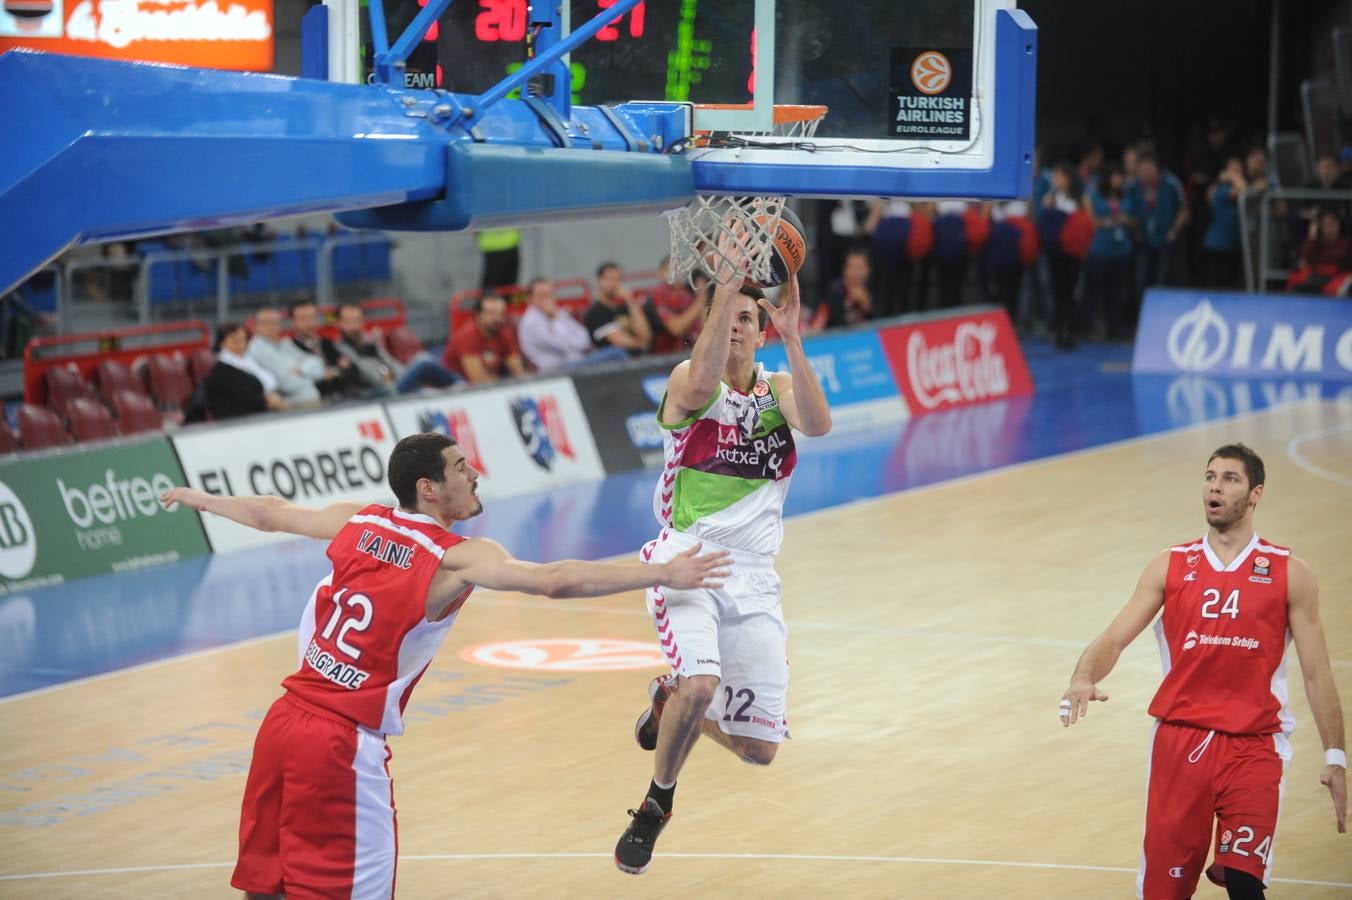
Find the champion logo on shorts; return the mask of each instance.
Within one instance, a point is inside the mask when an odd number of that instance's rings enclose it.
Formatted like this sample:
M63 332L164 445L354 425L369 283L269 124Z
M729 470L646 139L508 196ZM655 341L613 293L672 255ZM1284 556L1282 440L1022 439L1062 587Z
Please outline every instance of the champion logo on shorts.
M1169 875L1174 878L1179 879L1184 878L1184 868L1179 866L1169 868Z

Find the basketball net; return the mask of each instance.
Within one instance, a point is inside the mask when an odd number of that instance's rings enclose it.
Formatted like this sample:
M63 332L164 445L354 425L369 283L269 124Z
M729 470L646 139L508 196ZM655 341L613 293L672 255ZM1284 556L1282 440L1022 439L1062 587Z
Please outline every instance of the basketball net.
M696 272L702 272L717 283L726 284L747 276L758 283L770 282L774 242L787 196L735 196L700 194L689 205L666 213L671 235L670 269L673 280L684 280L692 284ZM807 140L814 135L828 108L823 106L775 105L774 124L770 131L744 131L717 135L722 140L752 140L767 137ZM708 132L696 132L693 143L696 148L711 146L715 138ZM699 108L735 108L703 105Z

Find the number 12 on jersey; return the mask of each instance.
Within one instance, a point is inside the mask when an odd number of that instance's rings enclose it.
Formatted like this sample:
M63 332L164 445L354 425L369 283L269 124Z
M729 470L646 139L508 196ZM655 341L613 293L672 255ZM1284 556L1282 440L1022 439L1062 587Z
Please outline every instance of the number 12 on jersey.
M1227 614L1233 619L1239 616L1239 589L1232 590L1226 598L1218 611L1214 608L1221 603L1221 592L1216 589L1206 589L1203 593L1204 601L1201 608L1201 617L1206 618L1218 619L1222 614Z
M348 588L344 587L333 593L334 611L320 635L326 640L332 637L336 628L339 633L334 645L353 660L360 659L361 650L350 645L345 639L350 631L364 631L370 626L373 613L373 608L370 598L360 593L347 594ZM343 620L340 630L338 628L345 606L354 613Z

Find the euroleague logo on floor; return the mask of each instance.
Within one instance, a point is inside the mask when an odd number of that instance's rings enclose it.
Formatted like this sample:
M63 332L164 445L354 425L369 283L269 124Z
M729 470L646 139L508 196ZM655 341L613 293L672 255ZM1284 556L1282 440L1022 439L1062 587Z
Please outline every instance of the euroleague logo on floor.
M659 667L667 665L657 643L617 639L555 638L500 642L468 648L459 654L464 660L488 666L558 672L602 672Z

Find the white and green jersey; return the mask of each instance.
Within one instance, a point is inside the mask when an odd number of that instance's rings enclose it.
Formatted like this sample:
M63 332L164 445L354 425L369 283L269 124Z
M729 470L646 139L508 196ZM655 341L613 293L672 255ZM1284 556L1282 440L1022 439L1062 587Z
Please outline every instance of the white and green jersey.
M691 417L673 426L661 422L666 396L656 415L664 432L665 464L654 495L654 513L663 528L678 531L735 550L769 555L777 552L783 536L783 507L796 461L796 450L791 430L782 413L775 385L759 363L753 388L748 395L721 383L713 397Z

